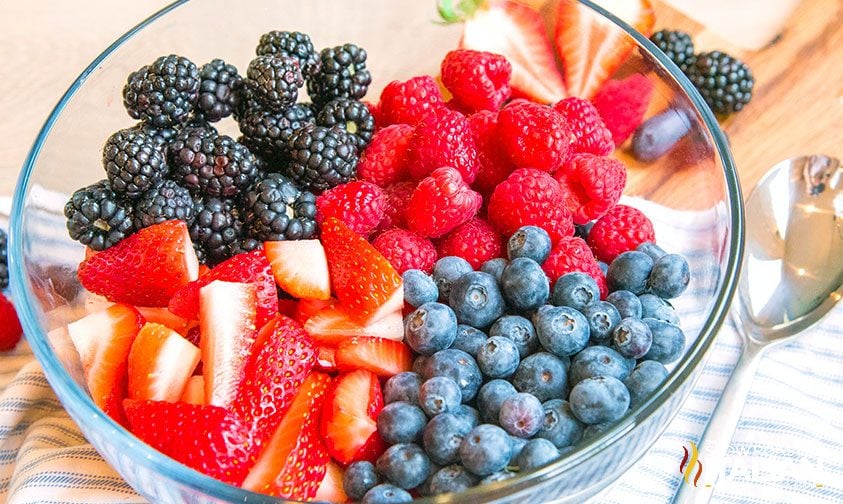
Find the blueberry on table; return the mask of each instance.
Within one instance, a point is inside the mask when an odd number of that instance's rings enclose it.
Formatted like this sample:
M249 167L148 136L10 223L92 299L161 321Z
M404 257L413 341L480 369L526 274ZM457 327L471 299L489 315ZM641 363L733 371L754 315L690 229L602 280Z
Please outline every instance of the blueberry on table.
M621 320L620 314L613 304L603 301L597 301L585 307L582 312L586 318L589 326L590 340L598 344L605 345L610 343L613 332Z
M452 379L459 386L463 401L467 402L474 398L482 382L481 373L474 358L470 355L463 351L451 348L436 353L430 357L426 357L421 369L421 375L426 380L436 376L444 376Z
M509 461L511 453L509 436L502 428L489 424L481 424L470 431L463 440L460 447L460 457L464 467L474 474L482 477L503 470Z
M481 265L480 270L482 272L487 273L495 277L496 281L500 282L502 273L504 269L508 263L507 259L503 258L496 258L485 262Z
M669 299L677 297L685 291L690 281L690 269L688 263L685 258L677 254L668 254L655 261L653 268L648 281L648 291L664 299Z
M614 349L604 346L597 345L586 348L581 352L575 356L569 369L569 382L573 386L586 379L598 376L611 376L620 380L624 379L630 374L631 368L624 357Z
M415 444L409 443L407 444L396 444L391 446L377 459L376 466L379 473L388 481L398 487L408 490L420 485L430 476L431 464L429 457L421 447Z
M412 502L413 498L411 494L405 490L388 483L384 483L374 487L367 492L361 500L361 504L399 504Z
M569 399L573 413L582 422L588 424L596 424L618 420L629 409L630 396L626 387L619 379L609 376L597 376L592 378L588 378L576 384L572 389Z
M621 321L615 329L612 337L615 347L622 356L635 359L640 358L647 354L650 349L653 342L653 336L649 326L640 319L632 318L626 318Z
M564 397L567 392L568 364L560 358L547 352L537 352L521 361L512 379L512 383L518 391L532 394L542 401L554 398Z
M500 336L492 336L482 345L478 351L476 360L481 371L486 377L493 378L506 378L512 375L518 367L520 360L518 349L514 343L510 339Z
M643 242L636 247L637 251L643 252L650 256L654 261L667 254L661 247L654 243L650 242Z
M417 353L424 355L430 355L450 347L456 337L457 331L457 320L453 311L449 306L436 302L430 302L420 306L406 317L404 325L404 334L406 343Z
M419 400L421 408L431 417L435 416L439 414L455 410L462 403L462 398L460 389L456 382L450 378L442 376L435 376L422 383L419 393Z
M463 438L474 428L451 413L444 413L436 416L429 421L423 431L423 445L432 462L441 465L446 465L459 462L459 451Z
M529 438L536 434L542 427L544 418L544 411L541 403L534 395L526 393L520 392L516 394L508 397L502 402L499 414L499 423L507 432L515 436L525 438Z
M536 226L525 226L518 229L509 239L507 243L507 250L509 259L513 260L517 258L524 257L529 258L540 264L544 262L550 254L551 248L551 240L548 234L543 228Z
M650 328L652 335L652 344L649 350L643 358L647 360L654 360L666 364L673 362L681 356L685 343L685 335L681 328L673 324L659 320L648 318L641 320Z
M518 310L535 310L546 303L550 294L549 280L539 264L530 258L522 257L513 260L507 265L502 274L500 283L504 298L509 306Z
M449 297L452 283L465 274L474 270L465 259L455 256L447 256L436 261L433 268L432 277L439 290L439 301L447 304Z
M504 299L496 280L491 275L481 272L468 272L452 283L449 298L449 304L454 311L459 322L478 328L485 328L489 326L498 318L503 315L505 307Z
M487 341L487 335L483 331L468 325L458 323L456 336L450 348L461 350L476 358L477 352L482 345Z
M629 291L623 290L619 290L611 293L607 296L606 301L614 305L622 319L630 317L635 318L642 318L642 305L639 297Z
M506 315L495 321L489 330L489 337L500 336L511 339L518 349L519 355L522 359L536 351L539 347L539 343L535 329L532 323L527 318L516 315Z
M482 420L487 423L498 423L500 408L504 400L518 392L511 382L501 379L494 379L485 383L480 389L477 396L477 404Z
M559 458L560 454L556 446L546 439L538 438L527 442L516 459L516 462L521 472L527 472L549 463Z
M647 119L636 130L632 139L632 152L636 160L647 163L652 162L660 158L676 146L679 142L691 129L692 123L686 112L680 109L668 109Z
M679 318L673 306L667 301L653 294L645 293L638 296L642 307L642 313L641 318L651 318L663 321L675 325L679 325Z
M374 466L371 462L365 461L358 461L348 465L343 475L343 488L345 492L352 500L361 500L365 494L379 483L379 479Z
M386 405L377 416L377 429L383 440L390 444L411 443L420 440L422 432L427 422L427 417L419 406L407 402L397 401Z
M439 291L436 284L432 278L422 271L415 269L411 269L404 272L402 276L404 287L404 300L410 305L414 307L418 307L426 303L438 301L439 295Z
M582 313L570 307L545 305L535 313L533 321L536 328L538 338L544 348L557 356L568 356L573 355L585 348L589 338L589 327L588 322Z
M448 493L460 493L476 485L478 481L478 478L465 469L462 465L454 464L442 468L435 473L432 477L429 486L431 495L438 495Z
M634 251L628 251L620 254L610 263L607 273L607 284L610 291L623 290L628 290L636 294L641 294L646 290L647 282L653 267L654 261L650 256L642 252Z
M634 408L649 398L658 388L668 376L668 372L664 365L657 361L651 360L644 360L638 364L624 381L630 393L630 407Z
M384 402L388 404L399 401L403 401L413 404L418 405L418 399L419 389L423 381L420 375L414 372L401 372L389 378L385 383L383 387L383 392Z
M571 272L563 275L558 278L553 288L553 292L551 300L552 304L556 306L567 306L581 311L588 305L600 299L599 287L593 277L583 272Z

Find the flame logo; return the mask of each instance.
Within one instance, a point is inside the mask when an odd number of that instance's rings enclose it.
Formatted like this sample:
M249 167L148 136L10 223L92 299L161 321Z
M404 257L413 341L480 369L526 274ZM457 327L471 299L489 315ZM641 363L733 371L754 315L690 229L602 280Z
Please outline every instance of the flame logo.
M685 482L691 484L690 478L696 464L697 466L696 474L693 480L693 485L696 487L703 471L703 466L702 462L698 460L698 452L696 444L692 441L690 442L691 450L690 455L687 448L683 446L684 455L682 460L679 465L680 473L683 474Z

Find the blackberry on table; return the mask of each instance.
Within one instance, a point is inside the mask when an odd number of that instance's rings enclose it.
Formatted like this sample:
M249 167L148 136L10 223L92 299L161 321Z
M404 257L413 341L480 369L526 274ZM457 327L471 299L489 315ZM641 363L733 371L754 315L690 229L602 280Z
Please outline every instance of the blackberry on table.
M257 161L248 148L226 135L213 136L188 132L170 145L170 151L173 162L171 178L177 181L193 193L198 195L231 197L241 192L254 182L257 172Z
M237 104L237 98L234 90L242 79L235 66L231 65L220 59L214 59L200 68L200 74L199 95L195 111L208 121L215 122L232 114L234 108Z
M312 110L305 104L295 104L280 112L254 110L250 111L239 123L240 130L243 135L243 143L257 154L262 154L278 160L284 160L288 158L288 142L295 132L315 120Z
M134 227L139 230L169 220L183 220L190 226L195 216L194 201L188 190L171 180L164 180L142 194L135 204L134 211Z
M313 102L320 108L325 104L335 98L342 97L356 99L360 99L364 97L371 82L371 75L366 66L367 54L365 50L353 44L344 44L344 45L323 49L320 53L321 69L307 80L307 86L308 92Z
M312 193L300 190L293 182L283 175L271 173L257 183L242 197L242 206L244 213L244 220L248 229L248 236L256 240L269 241L308 239L316 234L316 198Z
M754 79L751 69L740 60L720 51L699 53L694 64L688 69L687 76L694 85L714 112L720 114L728 114L739 111L751 100L754 83Z
M71 238L97 251L106 250L131 234L135 231L133 220L133 209L130 203L112 190L110 184L107 180L102 180L94 184L81 188L74 192L64 208L64 214L67 219L66 225Z
M7 234L0 228L0 289L4 289L8 287L9 283L9 278L7 256Z
M263 242L261 241L247 236L235 241L230 247L230 256L232 257L239 254L251 252L255 250L263 250Z
M694 45L690 35L684 32L664 29L654 33L649 39L660 49L678 66L683 73L687 73L689 68L695 62Z
M195 247L202 249L204 262L213 265L228 259L232 254L232 247L238 240L242 239L243 225L238 206L234 200L222 198L208 198L195 201L195 219L189 229L190 236Z
M133 199L137 197L167 176L169 172L161 138L151 136L136 128L129 128L114 133L106 142L103 148L102 161L112 190Z
M166 154L166 144L167 144L174 139L180 130L174 127L169 127L161 128L153 126L143 122L139 122L134 126L128 129L145 135L154 139L160 145L164 146L164 150Z
M282 110L296 102L298 95L298 90L305 84L299 66L298 60L289 56L277 55L268 55L266 56L259 56L252 60L247 70L248 84L256 100L267 108L274 110Z
M239 122L248 114L254 110L263 109L255 98L250 85L247 79L240 79L233 87L233 98L232 117Z
M351 134L338 127L330 128L319 126L307 125L292 136L288 144L290 160L287 169L288 175L303 187L313 190L321 191L349 181L356 176L358 157L357 141Z
M336 98L323 106L316 118L316 125L329 127L338 126L352 134L357 141L358 150L362 151L370 142L374 133L375 123L371 113L366 105L360 101L346 98Z
M320 60L318 55L309 36L300 32L279 31L275 30L264 34L260 38L256 51L257 56L266 55L272 55L277 54L292 57L298 60L302 73L306 78L315 74L320 69Z
M175 55L160 56L151 64L131 73L123 90L123 102L130 116L160 128L175 126L185 121L197 102L199 91L200 77L198 67L187 58Z

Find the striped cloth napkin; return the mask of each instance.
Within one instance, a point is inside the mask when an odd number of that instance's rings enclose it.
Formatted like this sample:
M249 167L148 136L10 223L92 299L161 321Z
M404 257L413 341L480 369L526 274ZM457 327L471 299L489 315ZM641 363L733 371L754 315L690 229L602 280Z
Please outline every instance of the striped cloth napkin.
M769 351L760 366L729 453L726 476L717 487L714 503L746 503L843 502L843 421L843 305L839 306L820 323L797 341ZM16 352L0 356L0 500L10 504L49 503L129 503L144 502L86 441L61 406L24 343ZM626 504L631 502L668 503L683 478L679 468L684 448L698 439L739 356L740 341L731 320L722 327L711 356L691 396L653 448L611 487L592 499L591 503ZM667 250L688 249L687 242L713 223L711 214L672 211L638 199L626 202L640 208L653 220L659 241ZM704 315L694 308L693 292L678 300L686 331L692 332ZM703 256L689 256L693 270ZM0 199L0 215L9 203Z

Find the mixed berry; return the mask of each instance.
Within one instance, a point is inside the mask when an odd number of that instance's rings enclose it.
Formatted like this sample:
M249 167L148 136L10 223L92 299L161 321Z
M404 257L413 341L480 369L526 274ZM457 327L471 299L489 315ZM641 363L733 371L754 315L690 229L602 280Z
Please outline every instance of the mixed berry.
M9 298L0 292L0 352L6 352L14 349L22 338L23 332L14 306ZM8 237L5 231L0 228L0 290L5 290L9 284L8 255L7 245Z

